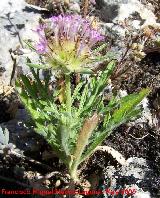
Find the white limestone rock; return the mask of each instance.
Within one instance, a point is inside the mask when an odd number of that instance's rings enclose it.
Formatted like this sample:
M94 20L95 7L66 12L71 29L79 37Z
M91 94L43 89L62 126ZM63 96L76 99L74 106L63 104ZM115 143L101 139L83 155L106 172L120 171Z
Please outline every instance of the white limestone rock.
M0 75L0 81L7 85L10 83L11 74L13 69L13 62L10 51L11 50L13 51L17 49L18 45L21 49L22 48L21 43L26 39L38 40L36 35L33 31L36 27L38 25L39 19L41 16L40 11L35 9L30 8L28 4L23 0L2 0L4 1L0 1L0 68L1 68L6 71L4 72ZM25 73L29 72L29 68L26 65L26 57L20 56L14 58L18 59L16 61L17 66L22 67L22 71ZM38 60L38 54L37 56L33 53L29 54L30 58L36 61Z

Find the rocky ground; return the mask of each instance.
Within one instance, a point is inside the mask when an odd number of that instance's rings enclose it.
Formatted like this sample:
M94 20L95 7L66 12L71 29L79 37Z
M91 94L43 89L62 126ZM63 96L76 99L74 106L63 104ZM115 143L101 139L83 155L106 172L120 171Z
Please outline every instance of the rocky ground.
M99 23L102 27L107 36L108 50L114 53L119 62L119 66L112 78L111 91L118 92L121 96L139 90L144 87L151 87L152 91L149 97L142 102L144 109L143 115L137 120L124 125L115 130L109 138L105 141L103 145L107 145L120 152L127 161L127 165L122 165L115 160L112 155L102 151L97 151L87 163L83 170L83 175L92 185L94 189L103 184L106 188L112 186L114 189L131 187L137 189L137 194L129 197L142 198L160 198L160 132L159 128L160 124L160 58L160 46L159 42L160 36L158 31L154 32L159 26L159 1L155 1L121 0L117 1L101 0L92 1L87 9L80 1L66 1L62 5L54 1L38 1L34 0L25 2L24 0L6 0L0 2L0 125L2 129L7 128L9 133L9 140L5 142L7 149L5 149L6 155L0 153L0 188L15 188L28 189L31 187L38 187L42 184L41 188L51 187L64 188L68 182L65 167L61 164L45 141L31 129L26 121L28 116L14 91L15 80L20 73L29 74L29 70L25 63L26 57L30 57L35 63L39 57L35 54L27 50L23 41L26 39L37 39L32 30L37 25L40 18L45 19L51 15L63 12L74 13L80 13L84 15L89 12L91 16L96 16ZM145 44L144 51L146 55L139 60L135 60L133 50L128 49L128 43L132 41ZM149 25L155 27L148 30L144 28ZM53 171L58 171L51 175L46 175ZM141 36L145 29L145 36ZM104 194L102 197L110 197ZM4 147L0 146L1 152ZM44 175L49 176L44 179ZM9 156L7 154L12 151ZM114 197L122 197L119 195Z

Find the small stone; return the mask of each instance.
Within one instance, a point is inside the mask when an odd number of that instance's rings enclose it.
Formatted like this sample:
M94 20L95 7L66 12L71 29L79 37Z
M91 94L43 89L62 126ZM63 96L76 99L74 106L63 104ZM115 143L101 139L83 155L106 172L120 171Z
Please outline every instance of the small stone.
M143 50L144 46L142 44L139 44L138 43L137 48L139 51Z
M94 0L90 0L90 2L94 5L96 5L96 1Z
M150 193L148 192L137 192L134 196L134 198L151 198Z
M57 180L55 184L55 187L59 187L61 185L61 181L59 180Z
M49 186L51 183L48 179L43 182L43 183L45 186Z
M89 181L85 180L82 184L82 186L84 190L85 191L89 191L91 187L91 183Z
M137 43L133 43L131 47L133 50L137 49Z
M72 5L71 3L69 7L71 11L78 13L80 13L80 7L78 3L72 3Z

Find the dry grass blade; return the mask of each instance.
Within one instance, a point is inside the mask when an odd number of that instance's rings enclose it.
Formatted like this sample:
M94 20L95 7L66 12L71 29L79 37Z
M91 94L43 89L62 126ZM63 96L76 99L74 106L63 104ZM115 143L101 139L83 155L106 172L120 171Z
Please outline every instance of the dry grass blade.
M124 165L128 165L128 163L124 157L119 152L112 148L108 146L99 146L95 149L95 153L97 151L103 151L108 153L112 155L114 159L115 158L119 164Z

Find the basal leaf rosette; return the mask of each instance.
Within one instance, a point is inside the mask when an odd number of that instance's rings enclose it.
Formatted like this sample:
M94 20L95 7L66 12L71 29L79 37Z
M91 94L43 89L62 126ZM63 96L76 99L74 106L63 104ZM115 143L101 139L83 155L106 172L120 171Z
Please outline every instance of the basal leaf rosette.
M91 23L87 20L78 15L66 15L64 16L60 15L58 16L54 16L50 18L49 23L44 24L40 24L36 31L39 37L39 41L37 42L35 47L37 52L38 53L44 56L46 61L50 68L54 70L60 70L65 73L78 72L87 72L92 71L89 69L92 64L94 59L92 51L93 48L97 42L104 40L104 36L101 35L101 33L94 29L92 27Z

